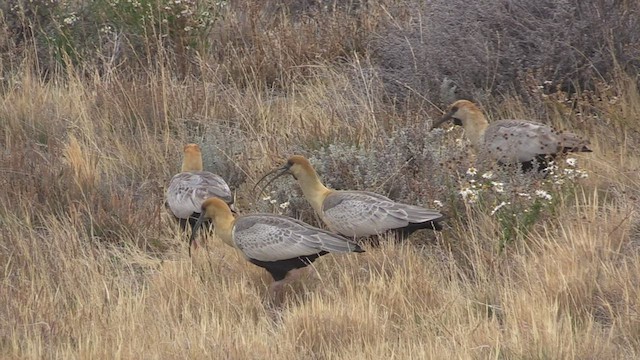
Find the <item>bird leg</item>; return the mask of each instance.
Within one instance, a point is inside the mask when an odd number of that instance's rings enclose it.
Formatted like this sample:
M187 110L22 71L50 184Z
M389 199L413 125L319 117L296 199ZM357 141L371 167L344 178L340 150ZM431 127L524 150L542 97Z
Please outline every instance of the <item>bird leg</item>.
M306 276L320 281L321 279L318 272L316 270L313 266L310 265L306 267L305 268L304 272L306 272Z
M284 297L284 287L288 282L288 273L286 277L281 280L275 281L269 285L268 291L269 297L274 305L278 306L283 303Z
M314 269L309 266L304 267L290 270L286 275L284 279L275 281L269 285L268 291L271 297L276 303L280 303L283 299L284 292L283 290L284 286L298 279L303 275L307 274L308 275L315 273Z

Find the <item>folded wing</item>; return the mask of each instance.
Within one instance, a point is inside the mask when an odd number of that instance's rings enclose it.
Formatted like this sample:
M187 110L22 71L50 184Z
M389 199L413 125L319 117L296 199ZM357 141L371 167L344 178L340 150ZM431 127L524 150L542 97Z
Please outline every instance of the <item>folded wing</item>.
M223 178L218 175L208 172L200 171L198 172L185 172L175 175L171 180L166 194L169 207L173 214L179 218L187 218L194 213L199 213L203 201L211 197L219 197L229 204L233 204L233 198L230 188Z
M291 218L269 214L256 214L241 217L236 220L233 237L236 245L248 258L257 260L270 262L290 259L302 256L307 256L324 252L335 252L339 253L352 252L358 252L363 251L357 244L343 237L309 225Z
M351 237L358 236L367 236L381 234L386 231L403 228L415 223L423 223L429 221L436 221L443 218L442 214L438 211L417 206L399 203L381 195L369 192L357 191L337 191L327 196L323 204L323 219L331 229L343 235Z

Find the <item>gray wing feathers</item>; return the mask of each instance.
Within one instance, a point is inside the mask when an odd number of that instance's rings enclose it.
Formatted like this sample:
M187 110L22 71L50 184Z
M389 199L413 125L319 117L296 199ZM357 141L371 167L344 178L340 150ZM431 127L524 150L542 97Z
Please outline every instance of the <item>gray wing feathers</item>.
M379 234L389 230L406 227L411 223L419 223L441 219L443 215L437 211L407 204L397 203L383 196L374 193L355 191L336 191L327 197L323 205L323 219L331 229L346 236L366 236Z
M490 124L484 135L485 149L495 158L502 161L528 161L534 159L537 155L546 154L555 154L560 152L565 148L579 148L588 145L588 141L583 140L573 133L565 132L560 132L545 124L524 120L500 120Z
M200 207L203 201L210 197L219 197L229 204L233 203L233 197L230 189L226 182L218 175L208 172L185 172L175 175L171 180L166 194L169 207L173 214L179 218L188 218L193 212L200 212Z
M443 217L442 213L438 212L437 210L429 209L411 205L399 204L397 205L403 205L403 209L407 214L407 220L412 223L420 223L430 221L437 220Z
M236 220L234 231L234 240L237 247L249 258L264 261L273 261L284 260L318 253L322 251L343 253L358 250L358 245L345 238L287 217L269 214L255 214L241 217Z

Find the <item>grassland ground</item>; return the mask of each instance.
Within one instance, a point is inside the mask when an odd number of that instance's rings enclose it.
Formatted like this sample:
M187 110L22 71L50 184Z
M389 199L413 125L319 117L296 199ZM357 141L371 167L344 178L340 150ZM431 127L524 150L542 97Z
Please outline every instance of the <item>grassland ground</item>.
M534 119L579 133L591 139L593 153L575 155L577 166L560 159L557 177L530 179L476 163L459 130L427 131L445 103L410 91L401 104L390 100L389 80L361 42L363 25L372 33L379 31L383 19L399 29L410 23L399 9L373 7L356 19L338 19L340 11L315 22L280 22L271 33L246 27L218 51L189 57L188 66L178 66L180 54L173 46L153 67L123 71L115 65L109 72L70 60L43 76L37 55L1 62L0 118L0 358L59 358L394 359L561 359L634 359L640 357L640 102L637 76L621 69L597 80L591 89L548 89L532 80L529 94L489 92L477 98L490 120L510 117ZM240 212L264 211L282 213L322 226L292 181L279 180L264 194L251 193L254 182L292 153L308 155L329 187L377 191L395 199L433 207L438 200L449 217L443 233L418 232L402 245L386 243L363 254L327 255L313 263L317 274L286 288L286 301L276 306L266 298L269 276L213 237L190 260L185 237L164 207L164 191L169 180L179 169L182 145L189 142L201 143L206 168L225 177L236 192ZM459 192L482 182L472 202ZM220 26L239 26L243 17L228 15ZM552 200L536 196L536 190L544 190ZM331 34L316 41L311 34ZM477 175L469 175L469 167L477 167Z

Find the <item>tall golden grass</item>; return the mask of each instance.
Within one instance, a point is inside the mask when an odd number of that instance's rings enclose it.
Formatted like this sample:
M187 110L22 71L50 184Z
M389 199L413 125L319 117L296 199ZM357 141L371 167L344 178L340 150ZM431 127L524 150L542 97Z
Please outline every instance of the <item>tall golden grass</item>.
M386 243L363 254L323 257L314 264L318 274L287 289L284 303L275 306L267 297L268 275L213 238L205 249L189 260L185 238L163 208L164 186L179 168L180 150L185 142L207 141L199 126L233 123L245 129L242 154L227 154L245 170L248 181L238 188L239 203L249 210L255 196L250 191L255 180L295 146L313 147L338 141L365 145L389 133L385 129L426 119L412 112L402 113L392 109L375 92L355 91L356 84L332 63L317 63L276 93L265 90L263 74L234 66L242 75L242 84L227 82L228 72L204 65L200 77L179 80L171 76L171 68L152 69L146 77L80 75L72 69L45 82L31 73L32 63L25 59L0 94L0 129L3 146L0 155L0 358L69 358L367 359L484 358L529 359L607 359L640 357L640 175L640 124L640 97L635 80L622 75L583 105L601 116L584 120L565 101L546 99L558 111L547 121L569 127L591 138L594 152L579 157L589 176L547 218L501 252L495 237L498 221L487 213L471 211L449 220L450 228L426 245ZM532 113L516 99L507 97L484 105L492 118ZM350 66L361 71L356 60Z

